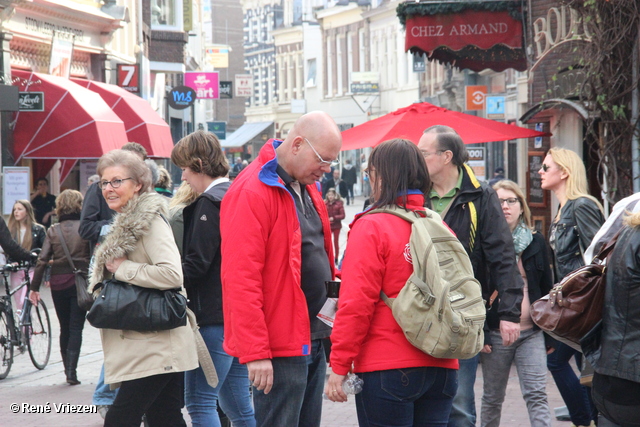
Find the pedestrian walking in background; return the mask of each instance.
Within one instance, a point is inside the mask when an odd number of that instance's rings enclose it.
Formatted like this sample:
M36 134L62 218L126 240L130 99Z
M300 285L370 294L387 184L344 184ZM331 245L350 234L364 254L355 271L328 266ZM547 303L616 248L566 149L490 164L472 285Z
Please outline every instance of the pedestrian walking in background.
M606 419L621 426L640 426L640 375L637 368L637 356L640 351L640 295L637 290L640 279L640 212L625 214L624 227L619 236L616 245L607 261L606 282L602 321L596 331L591 331L581 343L586 356L595 370L592 387L592 396L596 407ZM600 419L598 425L605 425L605 420Z
M512 234L519 271L524 283L520 323L520 337L510 346L504 346L500 335L498 314L501 300L492 297L489 301L490 308L487 314L487 324L490 330L490 344L486 344L481 352L481 363L484 381L481 409L481 427L500 427L501 413L512 363L515 363L522 393L527 406L531 426L542 427L551 427L551 414L546 393L547 369L547 347L551 347L552 339L533 323L529 310L531 303L548 294L553 285L551 268L545 240L541 234L533 231L531 214L523 193L515 182L508 180L501 180L492 187L496 190L507 223Z
M86 311L78 306L74 270L69 262L63 244L67 247L75 268L87 272L90 258L90 243L79 236L80 215L82 207L83 196L80 192L73 190L65 190L56 198L56 214L58 218L58 223L49 228L36 266L29 297L33 304L37 305L40 300L40 288L42 284L47 266L51 263L50 287L56 313L60 326L60 333L59 342L67 383L71 385L81 384L77 377L77 368L82 342L82 336L85 320Z
M179 255L171 230L164 217L168 214L167 200L153 191L150 170L136 154L123 150L114 150L100 157L97 168L103 195L110 208L116 212L108 234L95 251L89 278L91 292L104 278L113 277L124 278L133 285L164 290L182 286L183 279ZM100 329L104 354L104 375L106 384L121 384L114 402L105 417L105 426L139 426L144 414L150 426L157 425L186 426L181 411L184 376L183 371L195 369L198 365L194 333L189 321L186 326L160 331L150 332L104 329Z
M354 195L353 188L357 181L357 175L356 168L352 164L351 159L346 159L344 165L342 169L342 178L346 185L347 194L346 198L347 206L354 202Z
M350 227L349 244L343 262L341 289L332 337L331 367L332 371L324 392L331 401L343 402L348 399L342 387L346 374L352 370L363 380L362 392L355 395L359 426L446 426L457 385L458 360L435 358L423 352L408 341L389 308L380 297L382 291L391 298L396 297L415 270L406 255L412 226L404 220L393 215L382 213L373 215L357 215ZM408 210L423 210L425 193L429 191L431 185L428 172L420 152L413 142L396 138L382 143L371 151L367 170L371 179L373 209L393 204Z
M157 166L158 172L158 178L155 184L154 189L157 193L169 198L173 198L172 183L171 177L167 169L163 165Z
M559 202L559 207L550 227L549 234L549 244L552 250L555 278L556 283L560 282L567 274L584 265L583 254L604 222L602 206L594 197L588 194L587 176L583 161L576 153L568 149L552 148L545 157L542 166L538 172L541 177L541 187L554 193ZM553 352L548 355L547 364L569 412L571 420L576 426L586 426L595 425L592 421L598 418L591 401L589 388L582 386L577 375L569 363L571 357L575 357L578 368L582 370L582 353L563 343L555 342Z
M51 225L51 217L55 212L55 202L56 196L49 193L49 182L46 178L42 177L36 181L36 190L31 197L31 203L35 212L35 221L47 228Z
M493 188L495 184L501 180L505 179L504 172L504 168L500 167L499 167L494 170L494 175L489 181L489 185Z
M326 194L325 203L329 219L331 231L333 239L335 263L338 264L339 256L339 242L340 232L342 228L342 221L345 217L345 213L343 203L340 197L334 188L329 188Z
M255 427L255 419L249 391L250 387L247 368L223 350L224 322L222 299L220 232L220 204L230 185L227 175L229 166L217 138L212 132L196 131L180 140L172 151L171 161L182 169L182 179L201 195L183 210L184 228L182 267L185 287L189 301L189 306L196 316L200 330L216 368L219 382L215 389L208 384L201 367L185 372L185 403L194 426L213 427L221 426L217 410L218 402L234 426Z
M513 239L495 191L486 184L480 183L469 166L465 164L468 159L467 149L457 132L448 126L437 125L426 129L419 142L418 146L425 160L433 186L429 194L433 208L454 232L469 255L475 276L482 286L482 295L486 302L497 289L500 305L498 312L499 328L503 346L510 346L519 338L523 281L517 270ZM458 375L458 390L454 400L449 421L449 427L467 427L476 423L476 411L474 389L479 356L469 359L461 359ZM485 344L489 344L490 334L485 334Z
M366 173L368 164L366 156L363 152L360 158L361 163L360 168L362 187L362 194L365 198L369 198L371 191L371 187L368 174Z
M325 281L333 280L335 275L330 226L326 208L316 183L332 166L336 166L342 140L339 129L331 117L323 112L312 112L299 117L284 141L270 140L264 145L257 158L236 179L223 199L221 214L223 303L225 323L224 349L247 366L252 385L257 425L266 427L277 426L295 426L316 427L320 425L322 406L322 392L326 371L326 362L322 339L330 336L330 328L316 317L326 300Z
M8 222L8 226L12 239L18 243L21 247L29 252L37 248L42 248L46 234L45 228L36 221L33 208L30 202L26 200L17 200L14 204ZM12 290L17 288L22 282L27 272L23 271L18 271L10 273L10 284ZM14 301L14 307L18 310L22 309L25 296L27 291L25 286L13 295ZM33 278L33 269L30 269L28 273L31 279Z

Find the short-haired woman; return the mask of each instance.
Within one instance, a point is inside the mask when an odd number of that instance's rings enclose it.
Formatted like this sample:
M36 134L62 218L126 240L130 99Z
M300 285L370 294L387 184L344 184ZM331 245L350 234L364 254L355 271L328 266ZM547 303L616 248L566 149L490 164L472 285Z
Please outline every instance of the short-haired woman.
M38 248L42 248L45 239L46 229L41 225L36 222L34 209L28 200L17 200L14 204L8 223L8 227L12 237L21 247L28 251ZM17 288L22 282L26 273L22 271L12 272L10 276L11 289ZM22 289L15 293L13 297L16 309L21 311L27 290L24 286ZM33 278L33 270L30 270L28 274ZM6 261L12 261L11 259Z
M80 192L73 190L64 190L56 199L56 214L60 221L48 229L42 250L39 256L31 286L30 301L37 305L40 298L40 289L46 268L52 260L50 284L52 297L60 326L60 335L59 342L67 383L74 385L80 384L76 370L79 358L86 312L78 306L74 272L66 256L60 237L60 232L76 268L87 272L90 256L90 243L79 236L79 228L83 197Z
M346 401L347 397L341 385L351 367L364 380L362 392L356 395L356 407L360 425L409 426L447 425L457 386L458 361L454 359L434 358L415 347L406 339L391 310L380 297L381 290L391 298L395 298L413 272L413 267L407 254L411 232L411 224L391 214L381 213L368 215L364 214L355 217L352 224L343 265L339 304L332 334L331 366L333 371L326 385L325 394L333 401ZM368 169L371 185L372 209L392 204L411 211L424 210L425 194L430 190L430 180L423 156L415 144L408 140L394 139L380 144L370 153Z
M596 233L604 222L602 206L594 197L588 194L587 177L583 160L573 151L561 148L551 148L545 158L539 172L541 179L541 187L554 193L559 202L559 209L552 222L549 233L549 244L552 250L556 283L561 281L568 273L584 265L582 253L587 249ZM554 351L548 355L547 364L569 412L571 420L576 426L591 426L596 417L596 413L590 401L590 391L581 384L569 362L574 355L579 367L582 363L582 354L564 343L556 342Z
M200 330L217 370L219 380L218 387L212 388L205 380L203 370L199 368L185 373L185 403L194 426L221 426L217 410L217 401L234 426L255 426L255 419L249 392L250 387L246 365L241 365L237 359L227 354L223 349L224 325L222 305L220 215L220 204L230 185L228 177L229 165L222 151L217 137L210 132L196 131L180 140L173 149L171 158L172 162L182 169L182 180L187 182L194 191L201 195L183 210L184 230L182 260L182 269L190 307L195 312Z
M100 158L96 169L101 178L99 184L109 208L116 212L109 232L94 254L89 278L91 290L106 277L113 276L136 286L165 290L181 287L183 280L179 254L166 218L168 212L166 199L153 191L150 170L138 156L125 150L113 150ZM106 384L121 384L115 400L105 417L105 426L139 426L144 413L150 425L186 426L181 412L183 373L198 366L194 332L189 322L186 326L161 331L145 332L126 330L101 329Z
M521 389L527 406L531 426L551 427L551 414L546 393L547 357L547 346L544 340L552 341L532 321L529 310L530 304L548 293L552 286L552 274L545 239L541 234L533 231L530 211L522 191L515 182L508 180L499 180L494 186L505 217L512 234L518 267L524 283L522 309L520 320L520 337L510 346L503 345L499 328L499 319L498 314L500 302L497 298L497 290L490 300L490 309L487 315L487 324L489 328L489 344L485 345L481 353L481 362L483 377L491 380L485 381L481 409L481 426L496 427L500 425L502 405L504 401L511 365L515 362Z

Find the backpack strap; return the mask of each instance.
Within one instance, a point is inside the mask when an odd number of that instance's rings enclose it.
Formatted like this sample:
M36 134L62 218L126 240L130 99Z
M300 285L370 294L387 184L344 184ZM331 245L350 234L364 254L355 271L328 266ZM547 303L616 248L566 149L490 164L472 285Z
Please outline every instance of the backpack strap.
M471 253L474 247L476 234L477 234L478 220L477 210L474 202L470 201L469 200L468 204L470 219L469 243L469 252Z
M58 235L62 247L69 264L75 273L76 269L69 250L66 244L66 242L63 236L62 231L59 224L57 224L53 226L53 227L55 231Z
M368 211L364 215L379 213L387 213L399 217L412 224L412 236L416 227L421 227L423 232L421 232L423 239L410 239L410 246L412 258L413 271L411 279L420 289L426 304L431 305L435 303L436 297L432 294L431 290L421 277L416 272L424 272L427 267L429 255L435 255L433 247L433 242L422 219L431 218L433 213L428 210L421 210L413 211L402 208L395 205L390 205ZM381 298L389 308L392 308L393 302L396 298L389 298L381 289L380 294ZM417 254L426 254L428 255L423 259ZM415 244L425 247L414 248ZM430 245L432 250L427 250ZM436 265L438 265L437 257L436 259Z

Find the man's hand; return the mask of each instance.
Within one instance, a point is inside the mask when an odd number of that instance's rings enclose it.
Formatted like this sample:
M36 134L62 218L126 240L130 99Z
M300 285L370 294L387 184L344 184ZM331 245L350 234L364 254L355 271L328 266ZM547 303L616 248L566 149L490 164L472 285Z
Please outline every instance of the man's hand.
M250 383L259 390L263 390L265 395L271 391L273 384L273 368L271 359L262 359L249 362L247 362L248 376Z
M519 338L520 334L520 324L502 320L500 322L500 331L504 347L505 346L510 346Z
M488 344L485 344L481 350L481 353L486 353L488 354L492 352L492 346Z

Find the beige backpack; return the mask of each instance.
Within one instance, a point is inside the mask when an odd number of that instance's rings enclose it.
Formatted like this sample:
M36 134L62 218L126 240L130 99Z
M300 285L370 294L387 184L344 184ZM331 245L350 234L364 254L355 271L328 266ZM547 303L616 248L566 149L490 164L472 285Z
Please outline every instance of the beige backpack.
M396 298L389 298L381 290L381 297L392 310L394 317L403 330L405 336L410 343L422 351L434 357L443 358L468 359L478 354L484 343L483 327L486 315L486 311L481 292L481 285L475 278L470 260L463 246L445 225L437 213L428 209L414 212L392 205L372 210L366 214L383 213L392 214L412 223L410 247L414 271Z

